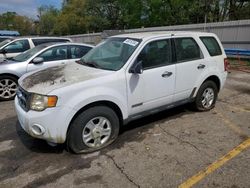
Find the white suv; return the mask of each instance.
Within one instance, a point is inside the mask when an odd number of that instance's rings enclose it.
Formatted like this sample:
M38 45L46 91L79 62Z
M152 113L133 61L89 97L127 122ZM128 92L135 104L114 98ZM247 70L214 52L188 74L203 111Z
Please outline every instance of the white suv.
M54 143L66 143L71 150L76 153L94 151L104 147L114 141L117 137L121 126L132 120L186 103L192 103L198 110L203 111L209 110L214 107L218 93L222 88L226 80L228 63L223 48L216 35L209 33L185 32L150 32L148 33L137 33L114 36L101 43L90 51L77 63L47 69L23 76L19 81L20 86L15 101L15 105L19 121L24 130L32 136Z

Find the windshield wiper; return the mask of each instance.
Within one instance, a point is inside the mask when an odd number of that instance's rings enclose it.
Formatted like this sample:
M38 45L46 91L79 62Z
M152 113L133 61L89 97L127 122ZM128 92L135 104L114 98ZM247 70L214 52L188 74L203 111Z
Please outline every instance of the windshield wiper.
M86 65L90 67L98 68L102 68L95 62L87 62L82 59L78 60L75 62L83 65Z

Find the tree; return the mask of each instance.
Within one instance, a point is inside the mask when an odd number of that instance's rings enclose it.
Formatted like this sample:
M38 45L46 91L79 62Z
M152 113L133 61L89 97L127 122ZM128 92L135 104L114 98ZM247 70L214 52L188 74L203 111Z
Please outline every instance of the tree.
M27 35L34 34L35 30L35 27L33 22L30 18L23 16L18 15L16 12L7 12L0 15L0 29L5 30L16 30L22 35Z
M54 28L57 21L58 16L59 14L59 10L58 10L52 6L42 6L38 8L39 16L38 14L39 20L38 33L41 35L50 35L54 34Z

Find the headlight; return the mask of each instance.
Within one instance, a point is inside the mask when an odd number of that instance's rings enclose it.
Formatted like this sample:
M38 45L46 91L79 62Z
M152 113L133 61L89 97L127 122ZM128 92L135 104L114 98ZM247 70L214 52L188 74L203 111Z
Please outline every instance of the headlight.
M31 109L37 111L42 111L46 109L46 108L55 107L57 102L57 96L48 96L36 94L33 94L31 99L30 108Z

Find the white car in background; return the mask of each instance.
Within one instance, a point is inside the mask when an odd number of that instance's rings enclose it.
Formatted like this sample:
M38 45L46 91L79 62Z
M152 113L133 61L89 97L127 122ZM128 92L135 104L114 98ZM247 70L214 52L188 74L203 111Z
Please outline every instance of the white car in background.
M0 60L1 62L4 58L5 59L17 56L19 54L36 46L44 43L55 42L72 42L72 40L68 38L54 37L20 37L16 38L10 38L0 42Z
M18 85L17 81L23 74L40 69L42 69L54 66L63 65L74 62L83 56L94 47L92 45L76 43L46 43L37 46L13 58L4 60L5 61L0 62L0 100L9 100L13 99L16 94L17 86Z

